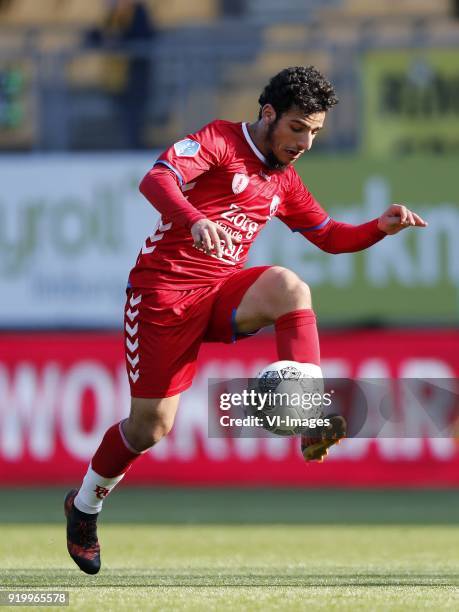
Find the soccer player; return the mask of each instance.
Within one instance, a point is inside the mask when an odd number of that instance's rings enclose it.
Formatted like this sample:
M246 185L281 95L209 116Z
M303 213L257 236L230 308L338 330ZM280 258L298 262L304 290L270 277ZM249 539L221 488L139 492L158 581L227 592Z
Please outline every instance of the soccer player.
M275 217L328 253L357 252L406 227L427 225L419 216L400 204L392 204L380 217L356 226L332 220L301 181L293 165L312 145L329 111L338 101L332 86L314 67L291 67L274 76L261 94L258 120L251 124L216 120L176 143L162 154L140 184L140 191L162 216L154 232L146 239L129 277L125 315L125 352L132 399L130 416L107 430L79 489L68 492L65 502L68 552L85 573L94 574L100 570L100 551L95 524L104 499L138 458L171 430L181 393L192 384L198 352L202 342L234 342L274 323L278 359L301 362L321 377L318 333L308 285L293 272L274 265L243 269L249 248L266 222ZM317 439L302 438L302 451L306 461L321 459L331 445L345 434L338 426L336 435Z

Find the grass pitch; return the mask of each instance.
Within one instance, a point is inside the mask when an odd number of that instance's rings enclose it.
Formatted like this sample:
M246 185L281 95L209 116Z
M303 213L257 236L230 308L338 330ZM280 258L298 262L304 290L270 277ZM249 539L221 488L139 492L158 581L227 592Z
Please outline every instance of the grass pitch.
M455 492L367 492L333 491L129 490L125 489L113 494L107 502L100 525L103 567L99 575L92 577L81 573L67 555L61 513L63 491L2 491L0 520L0 585L5 589L65 590L70 592L70 609L93 610L306 610L455 610L459 608L459 494ZM33 525L27 522L33 513L37 520Z

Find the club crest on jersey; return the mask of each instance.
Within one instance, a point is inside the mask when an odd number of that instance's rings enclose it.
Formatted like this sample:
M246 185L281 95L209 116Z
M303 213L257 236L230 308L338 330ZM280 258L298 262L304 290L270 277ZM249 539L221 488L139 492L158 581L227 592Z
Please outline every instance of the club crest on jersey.
M276 194L273 198L270 206L269 219L276 215L280 202L280 198Z
M198 152L201 145L197 142L191 139L187 138L179 141L174 144L174 149L178 157L191 157L195 156Z
M236 173L233 178L232 183L232 189L234 194L240 194L246 189L248 185L250 180L248 176L240 173Z

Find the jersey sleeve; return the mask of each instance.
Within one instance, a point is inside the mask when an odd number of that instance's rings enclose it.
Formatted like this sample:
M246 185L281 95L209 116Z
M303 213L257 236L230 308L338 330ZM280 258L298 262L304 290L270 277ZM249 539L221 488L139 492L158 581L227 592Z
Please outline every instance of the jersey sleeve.
M142 180L139 187L140 191L162 216L163 220L171 221L175 224L188 228L201 219L206 217L194 207L184 196L178 184L177 176L170 169L163 165L158 164L148 172Z
M330 217L321 206L305 186L296 172L292 168L292 177L288 189L278 210L277 217L293 231L303 233L307 237L308 233L324 228L330 221Z
M165 166L174 172L181 187L212 168L221 164L225 157L227 149L226 141L218 126L219 121L213 121L198 131L175 143L159 156L154 165L161 165Z
M356 226L335 221L328 215L304 185L299 177L295 172L283 203L280 207L277 215L292 231L301 233L304 237L324 251L333 254L356 252L367 248L384 238L386 234L378 228L378 219Z

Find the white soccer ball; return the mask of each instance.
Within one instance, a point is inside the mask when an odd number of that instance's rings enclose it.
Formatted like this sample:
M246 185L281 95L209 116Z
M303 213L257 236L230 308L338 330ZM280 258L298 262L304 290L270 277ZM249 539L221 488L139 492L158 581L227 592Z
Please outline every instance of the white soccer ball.
M272 363L267 366L259 373L255 382L257 401L252 413L259 417L263 420L263 428L277 435L284 436L298 435L307 429L312 420L324 419L322 403L324 394L323 375L320 367L316 365L284 360Z

